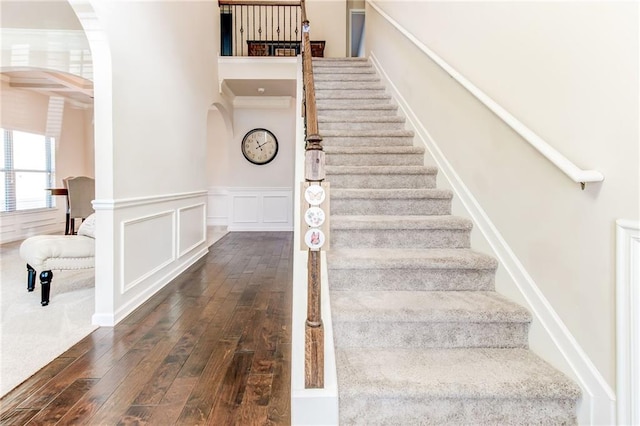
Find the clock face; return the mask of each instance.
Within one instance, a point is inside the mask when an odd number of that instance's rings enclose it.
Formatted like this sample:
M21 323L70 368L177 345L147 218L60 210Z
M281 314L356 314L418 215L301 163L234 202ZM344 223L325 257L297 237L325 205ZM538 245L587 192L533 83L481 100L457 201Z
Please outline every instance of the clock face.
M243 137L241 148L243 154L246 159L252 163L259 165L267 164L274 159L278 151L278 143L275 135L266 129L258 128L250 131Z

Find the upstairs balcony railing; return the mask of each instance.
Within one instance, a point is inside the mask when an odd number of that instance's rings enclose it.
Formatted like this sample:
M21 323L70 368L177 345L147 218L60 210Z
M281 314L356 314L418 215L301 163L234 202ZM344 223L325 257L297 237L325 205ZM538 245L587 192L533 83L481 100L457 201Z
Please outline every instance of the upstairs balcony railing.
M301 41L302 13L300 1L257 1L219 0L220 12L221 44L221 56L297 56L301 51Z
M296 56L302 52L302 36L303 14L302 6L300 1L280 1L276 0L264 1L219 0L220 14L221 44L220 48L221 56ZM312 57L324 57L325 40L310 40Z

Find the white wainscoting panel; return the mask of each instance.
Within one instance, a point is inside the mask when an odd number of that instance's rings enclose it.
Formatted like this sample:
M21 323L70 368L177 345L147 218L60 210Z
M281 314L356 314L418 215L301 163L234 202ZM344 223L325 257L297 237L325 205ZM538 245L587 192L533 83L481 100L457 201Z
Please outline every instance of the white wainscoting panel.
M176 259L176 216L173 210L162 212L121 222L121 244L122 286L121 290L122 294L130 290L145 279L171 263Z
M208 210L207 223L208 226L227 226L228 222L229 207L228 203L229 193L226 188L212 187L209 188L207 197L208 199L207 212Z
M267 195L269 194L263 196L262 200L263 202L262 208L263 216L263 223L282 224L288 224L291 220L291 198L290 194L274 195Z
M194 205L178 209L178 257L182 257L187 253L197 247L206 242L206 207L204 203Z
M96 311L92 319L93 324L104 326L115 325L189 267L207 254L205 232L207 191L188 192L121 199L94 200L93 205L97 215L96 238Z
M293 231L293 223L292 188L217 188L209 188L208 200L209 215L206 222L210 226L227 226L228 231Z
M257 224L259 220L259 209L260 199L258 194L233 194L231 197L231 213L229 216L234 224L240 226L243 224Z
M616 225L616 292L617 376L617 425L640 425L640 223L626 220L617 220Z

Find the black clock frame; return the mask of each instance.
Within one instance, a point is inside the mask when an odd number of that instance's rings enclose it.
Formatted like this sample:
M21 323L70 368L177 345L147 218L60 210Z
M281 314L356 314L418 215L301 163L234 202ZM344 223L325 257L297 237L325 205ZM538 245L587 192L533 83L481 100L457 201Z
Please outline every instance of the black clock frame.
M265 165L269 163L275 159L278 153L279 149L279 143L277 138L274 133L267 129L263 128L254 128L247 132L244 136L241 142L241 151L246 160L253 164L258 165ZM272 136L275 142L275 151L270 159L264 162L257 162L248 157L245 151L245 142L248 137L252 134L258 132L262 132L260 131L266 132Z

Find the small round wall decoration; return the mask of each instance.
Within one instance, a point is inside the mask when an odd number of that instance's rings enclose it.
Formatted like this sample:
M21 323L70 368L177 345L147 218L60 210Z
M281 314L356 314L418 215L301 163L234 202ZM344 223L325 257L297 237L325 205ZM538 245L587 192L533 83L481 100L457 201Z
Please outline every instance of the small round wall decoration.
M305 213L304 217L307 224L311 227L319 227L324 223L325 219L325 215L324 211L320 208L315 206L309 208Z
M320 249L323 245L325 241L325 235L321 230L316 228L312 228L307 231L305 235L305 242L307 246L311 249Z
M324 201L326 194L323 187L319 185L311 185L305 189L305 199L310 205L315 206L320 205Z

